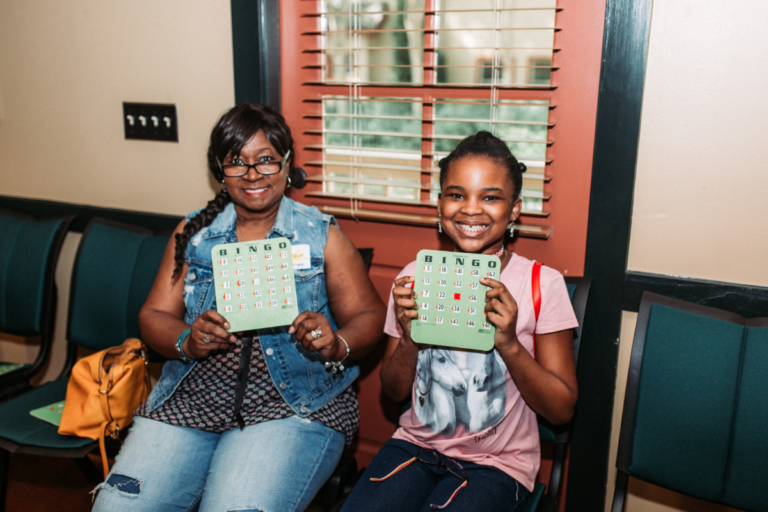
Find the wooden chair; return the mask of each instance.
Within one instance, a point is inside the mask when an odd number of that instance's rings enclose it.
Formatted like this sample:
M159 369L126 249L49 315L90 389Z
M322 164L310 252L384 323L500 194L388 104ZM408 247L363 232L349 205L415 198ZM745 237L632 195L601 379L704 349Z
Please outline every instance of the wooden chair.
M768 427L768 318L747 319L733 313L669 298L646 292L641 301L632 351L623 411L616 465L618 470L612 511L624 511L629 476L697 498L749 511L768 511L768 443L764 440Z

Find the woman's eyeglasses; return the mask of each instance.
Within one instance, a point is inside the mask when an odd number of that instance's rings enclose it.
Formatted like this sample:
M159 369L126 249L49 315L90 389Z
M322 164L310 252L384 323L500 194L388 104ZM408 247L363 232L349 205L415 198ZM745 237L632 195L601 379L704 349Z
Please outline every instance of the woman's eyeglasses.
M290 156L291 152L290 149L284 156L280 162L266 159L251 165L242 163L232 164L219 164L224 175L228 177L237 177L246 176L252 167L257 173L264 175L271 175L279 173L286 164Z
M445 462L441 461L438 453L433 450L420 449L416 456L398 466L391 472L387 475L381 478L370 478L370 481L379 482L387 479L409 465L414 461L418 461L429 465L445 467L447 471L464 482L457 488L443 505L430 504L430 508L439 509L445 509L454 499L462 488L467 487L468 481L464 468L456 460L449 458L445 458Z

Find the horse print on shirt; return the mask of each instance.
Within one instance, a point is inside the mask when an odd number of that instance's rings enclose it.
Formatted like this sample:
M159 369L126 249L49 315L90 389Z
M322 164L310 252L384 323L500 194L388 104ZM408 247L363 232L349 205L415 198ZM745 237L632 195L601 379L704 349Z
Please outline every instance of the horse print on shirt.
M494 350L487 353L480 353L431 348L420 350L418 358L416 377L416 400L413 405L417 417L420 423L434 432L450 436L461 423L469 433L479 432L498 423L504 417L506 400L505 377L505 368Z

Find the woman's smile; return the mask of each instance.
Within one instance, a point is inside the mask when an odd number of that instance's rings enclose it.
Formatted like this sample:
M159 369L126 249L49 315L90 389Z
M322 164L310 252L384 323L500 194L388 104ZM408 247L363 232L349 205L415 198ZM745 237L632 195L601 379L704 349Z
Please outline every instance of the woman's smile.
M269 187L262 187L258 188L254 187L247 188L249 187L242 187L243 191L246 195L254 197L259 196L263 194L267 191Z

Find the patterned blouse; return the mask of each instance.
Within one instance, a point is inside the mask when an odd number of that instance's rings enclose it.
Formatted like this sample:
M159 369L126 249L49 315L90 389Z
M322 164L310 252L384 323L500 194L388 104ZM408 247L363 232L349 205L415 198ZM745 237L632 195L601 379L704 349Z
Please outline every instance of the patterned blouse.
M216 352L199 362L181 383L171 397L153 411L147 411L147 401L136 411L137 415L174 425L192 428L214 433L221 433L239 426L235 418L235 405L239 366L244 339L238 339L234 347L229 350ZM295 414L277 390L269 374L258 336L253 336L251 362L240 412L244 425L250 425L291 416ZM308 417L344 434L347 447L349 446L358 427L358 406L355 393L351 386L338 396Z

